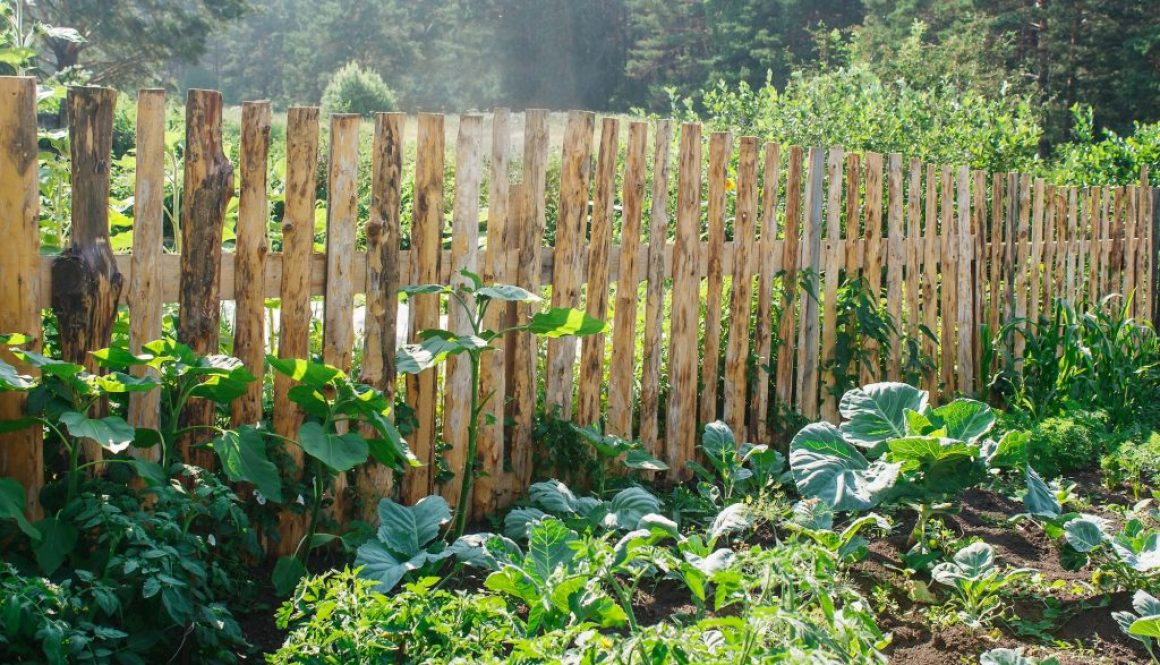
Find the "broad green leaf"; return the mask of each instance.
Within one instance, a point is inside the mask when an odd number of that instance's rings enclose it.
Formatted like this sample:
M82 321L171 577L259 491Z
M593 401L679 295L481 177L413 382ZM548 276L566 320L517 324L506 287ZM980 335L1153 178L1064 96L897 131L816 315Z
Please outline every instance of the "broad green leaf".
M623 462L625 466L632 469L654 471L665 471L670 468L667 464L655 458L642 449L633 449L626 454Z
M342 371L337 368L324 364L301 359L281 359L272 355L267 355L267 363L278 372L301 383L312 387L320 391L324 390L335 378L343 375Z
M820 498L836 511L867 510L884 499L897 480L901 466L878 461L871 464L856 447L845 440L837 427L825 422L808 425L795 436L790 446L790 469L799 492L804 498Z
M625 530L636 529L641 518L648 514L659 513L661 509L661 504L658 498L640 486L632 486L618 492L609 503L609 516L613 518L615 527Z
M0 519L11 519L15 521L20 530L34 540L38 540L42 537L39 532L26 518L24 513L26 497L24 488L18 480L6 477L0 477Z
M0 391L26 391L36 387L36 382L31 376L20 374L15 367L0 359Z
M398 559L378 542L371 541L360 546L356 553L355 565L360 568L359 575L379 582L378 592L385 593L395 587L408 572L419 569L430 562L439 560L446 557L430 554L425 551L420 551L410 558Z
M726 507L715 516L709 532L710 539L714 541L726 536L745 531L751 528L753 522L751 512L745 503L735 503Z
M1153 615L1141 618L1133 622L1129 627L1128 631L1129 635L1147 637L1155 639L1160 639L1160 616Z
M120 453L127 449L133 442L135 435L135 429L118 416L109 416L97 419L89 418L82 414L74 411L68 411L61 414L59 419L60 423L66 426L70 434L74 437L92 439L104 448L113 453Z
M578 309L566 308L555 308L548 311L535 314L527 325L518 327L519 330L526 330L536 335L551 338L558 338L568 336L585 336L604 332L608 329L605 323Z
M530 501L538 507L553 514L586 516L600 504L600 500L590 497L577 497L563 482L553 479L532 484L528 492Z
M1077 518L1069 521L1064 527L1066 539L1069 545L1080 553L1088 553L1101 546L1107 538L1105 531L1106 520L1097 516L1084 514Z
M545 512L536 508L525 507L511 510L504 518L504 533L507 537L518 540L527 540L530 527L536 522L548 516Z
M110 393L147 392L159 387L160 383L156 379L147 376L136 377L120 372L114 372L93 377L93 382L102 392Z
M412 506L404 506L385 498L380 500L378 507L380 523L377 532L378 540L400 561L408 560L423 551L431 542L437 538L441 527L451 520L451 510L445 499L436 494L422 499Z
M75 547L79 536L79 532L76 527L55 517L48 517L36 523L36 529L41 535L40 540L34 544L33 549L40 570L45 575L50 576L64 563Z
M792 523L813 530L828 530L832 528L834 523L834 511L827 503L815 498L798 500L792 507Z
M1030 514L1037 517L1051 519L1059 516L1062 512L1062 507L1052 491L1039 475L1030 465L1025 465L1025 482L1028 488L1023 501Z
M321 424L316 422L307 422L301 426L298 433L300 445L305 452L337 472L343 472L351 469L367 460L369 453L369 445L357 432L348 432L342 435L326 432Z
M973 443L988 432L994 426L996 419L994 412L987 404L974 400L960 398L932 410L930 420L937 426L947 431L945 437Z
M287 556L281 556L276 562L272 575L272 584L277 595L284 598L292 593L300 580L307 575L307 570L300 560L295 557Z
M1022 430L1012 430L1005 433L1001 439L996 443L989 441L984 441L982 447L982 453L989 467L1000 469L1013 469L1026 465L1028 445L1030 440L1030 434Z
M887 457L890 462L901 463L904 472L926 469L955 458L975 460L979 451L978 447L955 439L932 437L911 436L887 441Z
M708 454L718 458L726 454L735 452L737 447L735 438L731 430L725 422L719 420L706 424L702 440L702 446Z
M514 540L502 535L490 533L479 534L467 534L458 538L449 548L457 560L478 567L493 570L497 570L504 565L522 562L524 554Z
M731 566L735 558L735 554L732 550L725 548L716 550L706 557L702 557L692 552L684 551L682 554L685 560L697 570L707 576L710 576Z
M928 393L904 383L886 382L873 384L851 390L844 394L840 401L839 408L844 421L840 429L845 439L863 448L876 448L882 441L907 435L905 410L909 409L921 413L926 409Z
M532 525L529 531L529 542L525 569L541 581L547 581L556 569L569 563L572 559L575 553L571 545L578 540L577 534L565 526L560 520L547 518Z
M120 347L109 347L91 353L98 365L112 369L125 369L136 366L149 366L156 356L152 354L134 354L127 349Z
M926 414L910 409L904 409L904 415L906 426L906 434L910 436L945 436L945 431L940 434L935 432L937 429Z
M538 302L542 300L540 297L518 286L510 285L495 284L478 289L476 293L477 297L486 298L501 301L524 302Z
M164 486L168 480L167 475L160 464L148 460L140 459L132 459L128 461L139 477L146 481L148 485L155 487Z
M1132 600L1133 609L1141 616L1160 615L1160 600L1145 591L1141 589L1135 591Z
M450 293L451 289L440 284L415 284L402 286L398 291L409 296L425 294L437 294Z
M211 445L221 462L222 468L231 481L252 483L267 498L279 503L283 502L281 479L276 465L267 458L265 440L262 432L256 428L247 426L234 430L227 430L220 436L212 440Z
M430 350L419 344L404 344L399 347L396 353L396 367L399 372L410 374L417 374L435 365L437 361L435 355Z

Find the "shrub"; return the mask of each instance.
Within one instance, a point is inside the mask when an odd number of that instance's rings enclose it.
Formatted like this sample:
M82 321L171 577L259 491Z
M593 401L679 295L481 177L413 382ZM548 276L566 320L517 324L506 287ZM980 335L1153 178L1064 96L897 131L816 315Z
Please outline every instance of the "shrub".
M1030 428L1029 457L1033 467L1049 478L1063 475L1095 467L1101 455L1109 447L1111 436L1097 413L1080 412L1073 415L1046 418Z
M1101 466L1105 474L1105 482L1112 486L1128 486L1139 499L1145 487L1160 487L1160 433L1152 432L1147 434L1126 435L1122 443L1102 457Z
M394 111L397 106L395 93L386 84L377 72L362 69L357 63L352 61L337 71L333 76L324 91L321 101L322 108L329 113L356 113L366 116L378 111Z

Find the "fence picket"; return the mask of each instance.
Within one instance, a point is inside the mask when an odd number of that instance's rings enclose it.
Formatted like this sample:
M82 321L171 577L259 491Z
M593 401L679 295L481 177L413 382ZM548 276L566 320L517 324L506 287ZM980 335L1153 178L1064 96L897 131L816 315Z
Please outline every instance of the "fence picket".
M819 418L818 401L820 331L819 326L819 275L822 263L821 246L824 175L824 153L821 148L811 147L809 153L808 180L806 185L805 214L803 221L801 265L803 271L802 284L803 296L800 302L800 321L798 353L797 399L799 412L811 420Z
M793 409L794 345L796 326L796 309L798 297L798 272L800 264L801 203L803 150L800 146L790 146L786 188L786 200L782 262L783 306L779 322L776 383L777 413Z
M972 235L972 203L970 187L970 169L962 165L957 171L957 195L958 215L956 223L957 242L952 253L955 266L956 302L957 347L956 370L958 392L972 396L974 389L974 308L973 277L974 241Z
M653 174L651 190L648 233L649 239L646 269L645 319L643 332L640 406L639 415L640 439L651 455L662 456L659 436L659 389L662 359L665 279L665 250L669 224L668 200L670 167L670 147L672 140L672 122L661 118L656 124L654 143Z
M416 145L413 216L411 232L410 272L407 282L413 284L438 282L444 219L443 191L445 148L444 115L425 113L419 115ZM426 371L407 377L407 401L414 411L418 423L410 441L414 453L424 466L411 469L403 479L403 498L412 504L434 492L435 443L437 371ZM437 293L411 296L408 301L408 340L415 344L418 340L417 333L421 330L440 327L440 300Z
M752 404L752 439L759 443L768 443L770 439L768 425L769 388L773 364L772 356L773 348L773 295L774 277L780 268L781 258L775 250L777 239L777 212L780 172L780 144L770 142L765 144L761 200L761 234L759 248L759 262L757 318L755 333L756 354L759 366Z
M240 190L235 249L235 299L234 354L256 378L263 376L265 364L265 266L268 249L267 228L268 216L267 183L271 114L270 102L245 102L242 109L242 127L240 155ZM263 381L257 380L248 385L246 393L231 403L232 421L235 426L256 423L262 419L262 399Z
M705 293L703 353L701 363L700 421L704 423L715 420L717 416L719 365L721 341L723 263L725 240L725 224L728 171L732 152L732 135L725 132L715 132L710 136L707 193L707 231L705 281Z
M134 193L134 229L129 290L135 296L130 308L130 351L140 353L142 345L162 337L162 301L160 283L159 258L163 250L163 227L165 184L165 91L158 89L147 89L138 92L136 146L136 171ZM133 392L129 397L128 422L135 427L157 429L160 424L160 391ZM156 448L144 449L133 447L130 452L137 458L155 460L161 458ZM157 375L154 370L143 367L134 367L134 376Z
M698 276L701 196L701 126L696 123L683 123L680 141L678 194L676 216L676 233L673 247L669 358L670 391L667 405L666 434L667 462L671 479L687 475L686 462L693 459L696 425L698 343L697 339L700 281Z
M619 134L619 122L613 118L604 118L602 122L600 145L594 183L594 196L588 254L588 263L585 308L589 315L601 321L607 320L609 307L609 268L611 260L612 233ZM599 420L601 413L601 389L604 384L605 334L598 333L582 339L577 412L577 423L590 426Z
M825 257L821 361L825 364L833 359L837 340L837 296L841 270L844 260L844 248L841 233L842 203L842 176L843 148L834 147L829 150L827 175L828 181L826 212L826 241ZM837 381L836 372L832 369L828 374L822 397L822 418L832 422L838 422L838 396L831 390Z
M886 361L887 376L890 381L900 381L902 367L901 336L903 332L903 274L905 258L903 203L902 156L897 153L891 153L888 157L887 168L888 190L887 211L887 273L886 308L896 327L890 336L888 357Z
M726 351L724 409L725 420L739 440L748 441L746 424L750 318L752 313L752 298L753 274L751 262L750 247L756 244L755 225L757 198L757 141L755 137L746 136L740 139L737 173L737 188L736 211L733 239L735 250L733 258L732 287L729 313L729 333Z
M942 389L935 401L941 401L942 392L949 394L953 392L955 385L954 363L956 358L955 331L955 319L957 311L957 233L955 229L954 202L955 198L953 172L951 167L944 165L941 169L940 186L940 245L941 253L939 265L940 279L940 381Z
M876 307L880 304L882 292L882 262L883 204L882 195L883 155L868 151L865 155L866 165L865 180L864 241L863 274L864 283ZM881 370L879 346L877 340L870 339L866 342L865 347L868 363L863 369L861 379L863 384L879 380Z
M623 181L619 268L619 276L617 280L612 349L609 370L607 405L607 433L631 440L633 411L632 393L635 364L636 330L640 275L638 269L646 171L646 149L648 126L643 122L632 122L629 126Z
M916 158L910 162L907 192L907 224L905 246L906 253L905 278L906 322L905 330L912 344L919 342L922 338L919 326L922 322L920 313L921 235L922 195L922 162Z

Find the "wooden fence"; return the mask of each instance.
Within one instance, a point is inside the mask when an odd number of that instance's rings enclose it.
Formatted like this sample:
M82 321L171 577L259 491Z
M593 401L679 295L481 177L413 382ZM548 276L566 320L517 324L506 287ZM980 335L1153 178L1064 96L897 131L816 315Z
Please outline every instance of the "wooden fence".
M79 356L108 342L112 302L128 307L134 347L160 335L162 303L180 303L180 339L202 353L218 349L220 301L235 300L234 353L258 376L264 371L265 298L280 297L279 356L308 356L312 296L325 296L322 360L352 370L355 295L366 294L360 378L391 394L397 386L394 358L400 284L456 280L462 268L550 295L551 305L580 307L611 324L608 335L548 341L543 362L536 341L522 334L502 339L483 367L484 392L495 392L482 433L473 508L480 515L513 501L533 477L533 416L541 409L642 442L679 474L694 454L700 424L721 417L744 439L768 442L781 407L814 417L838 418L829 360L838 342L837 292L843 283L860 276L899 326L861 379L900 379L909 337L933 363L920 382L935 395L979 394L984 379L980 327L1037 315L1058 297L1080 304L1135 289L1135 314L1151 318L1154 304L1154 198L1144 175L1141 186L1076 188L1016 173L989 173L878 154L774 144L717 132L705 138L700 125L630 122L624 147L620 121L587 112L569 112L561 149L550 145L546 111L525 112L521 155L513 151L513 117L501 109L486 124L484 116L461 115L454 151L445 149L443 115L375 115L369 219L358 216L358 116L330 116L325 254L312 250L321 118L317 108L291 108L287 116L281 253L268 252L268 160L271 114L268 102L246 103L242 112L236 249L222 252L223 224L236 173L223 153L220 94L196 89L187 94L182 254L163 252L164 93L147 89L138 96L134 253L114 256L108 247L108 197L113 92L90 87L70 90L74 201L72 248L63 256L38 256L35 88L32 79L0 77L0 237L7 239L0 265L0 330L40 334L40 310L51 307L70 315L65 348ZM454 504L458 483L435 484L431 468L441 439L454 469L464 455L470 395L466 366L454 364L405 379L405 396L419 422L408 443L428 466L408 473L396 489L406 502L440 491ZM2 435L0 474L19 477L29 488L30 511L43 473L38 432ZM293 437L302 415L288 399L289 380L276 376L272 428ZM441 325L438 296L412 298L406 334ZM350 489L369 498L392 491L390 474L373 464L359 471ZM138 427L157 424L157 395L134 396L129 417ZM234 422L254 422L262 417L260 387L233 404ZM402 250L404 182L414 178L409 250ZM413 173L404 173L404 134L408 122L418 123ZM491 325L529 317L532 306L491 312ZM548 191L549 152L560 151L558 190ZM0 417L16 415L22 406L18 395L2 395ZM446 159L454 160L454 200L444 202ZM549 202L555 202L554 247L544 243ZM481 192L486 183L486 235L480 248ZM190 421L214 418L204 407L194 407ZM366 251L355 245L364 224ZM466 325L452 312L449 327Z

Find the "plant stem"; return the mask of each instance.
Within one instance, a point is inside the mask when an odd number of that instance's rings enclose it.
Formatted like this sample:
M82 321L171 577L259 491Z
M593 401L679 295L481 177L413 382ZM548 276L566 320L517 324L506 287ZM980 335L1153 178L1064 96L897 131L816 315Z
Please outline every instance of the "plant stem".
M479 351L468 352L471 372L471 402L470 419L468 425L468 445L462 473L460 493L457 504L454 524L452 532L452 539L456 539L463 535L466 525L466 518L472 490L475 472L475 458L477 453L478 435L478 418L480 409L479 400L479 386L481 355Z

